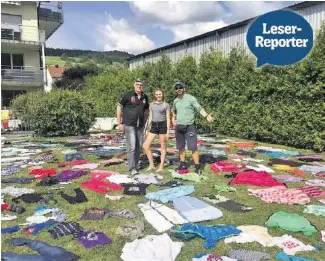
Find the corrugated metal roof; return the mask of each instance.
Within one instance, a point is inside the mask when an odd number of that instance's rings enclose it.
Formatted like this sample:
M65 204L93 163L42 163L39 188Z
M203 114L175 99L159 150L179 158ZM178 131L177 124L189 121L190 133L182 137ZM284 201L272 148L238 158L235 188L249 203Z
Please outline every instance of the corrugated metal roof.
M203 34L199 35L168 45L148 51L128 58L125 60L129 61L133 60L133 59L148 55L154 53L155 53L175 47L183 44L187 44L190 42L203 38L214 35L220 34L229 30L241 27L248 24L259 16L257 16L252 18L223 27L212 31L207 32ZM307 7L319 4L319 3L323 3L325 1L306 1L301 3L300 3L289 6L281 9L282 10L298 10Z
M21 1L1 1L1 3L15 5L21 5Z

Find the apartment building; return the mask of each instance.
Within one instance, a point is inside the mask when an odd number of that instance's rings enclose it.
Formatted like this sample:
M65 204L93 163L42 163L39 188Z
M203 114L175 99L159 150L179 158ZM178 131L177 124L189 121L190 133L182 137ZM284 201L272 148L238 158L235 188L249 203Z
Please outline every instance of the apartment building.
M1 1L1 59L1 105L2 109L9 106L11 100L19 94L34 91L45 88L47 84L47 72L45 64L45 41L63 24L63 12L61 2L53 3L46 1L30 1L26 2L20 1Z

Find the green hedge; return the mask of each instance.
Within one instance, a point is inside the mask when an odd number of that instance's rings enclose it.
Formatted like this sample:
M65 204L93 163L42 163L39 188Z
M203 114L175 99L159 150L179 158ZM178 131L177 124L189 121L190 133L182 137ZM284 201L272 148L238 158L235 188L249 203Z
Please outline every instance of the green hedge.
M195 95L208 112L212 111L217 121L210 125L199 117L197 121L200 130L212 130L226 135L311 149L322 151L325 147L325 29L323 25L315 42L311 53L300 62L290 66L281 67L266 65L260 68L256 68L256 59L239 48L234 48L229 55L225 56L215 50L210 50L205 53L197 65L193 57L186 57L174 65L170 61L165 54L157 63L148 63L138 69L130 71L126 68L111 69L100 76L90 77L86 80L86 87L85 94L93 99L96 103L96 114L102 116L111 116L115 115L117 100L121 92L132 89L133 80L138 77L145 78L145 90L152 98L154 89L161 88L165 91L167 101L171 103L175 96L173 85L175 81L180 80L186 83L188 92Z
M94 104L80 92L68 90L54 90L49 93L41 92L33 92L22 95L13 100L12 103L13 112L19 115L37 135L50 137L53 136L64 136L83 135L87 133L95 118Z

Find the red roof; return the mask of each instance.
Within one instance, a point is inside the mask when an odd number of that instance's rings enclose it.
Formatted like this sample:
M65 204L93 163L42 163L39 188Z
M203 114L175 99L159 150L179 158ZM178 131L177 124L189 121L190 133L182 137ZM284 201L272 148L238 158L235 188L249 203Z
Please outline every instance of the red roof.
M69 68L67 67L58 67L54 65L48 65L48 70L52 78L62 78L62 75L65 70Z

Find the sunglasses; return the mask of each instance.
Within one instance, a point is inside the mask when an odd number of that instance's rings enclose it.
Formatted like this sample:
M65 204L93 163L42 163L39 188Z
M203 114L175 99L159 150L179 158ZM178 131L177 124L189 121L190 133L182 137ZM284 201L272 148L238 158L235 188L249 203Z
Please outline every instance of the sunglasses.
M184 87L180 85L176 85L175 87L175 91L176 90L184 89Z

